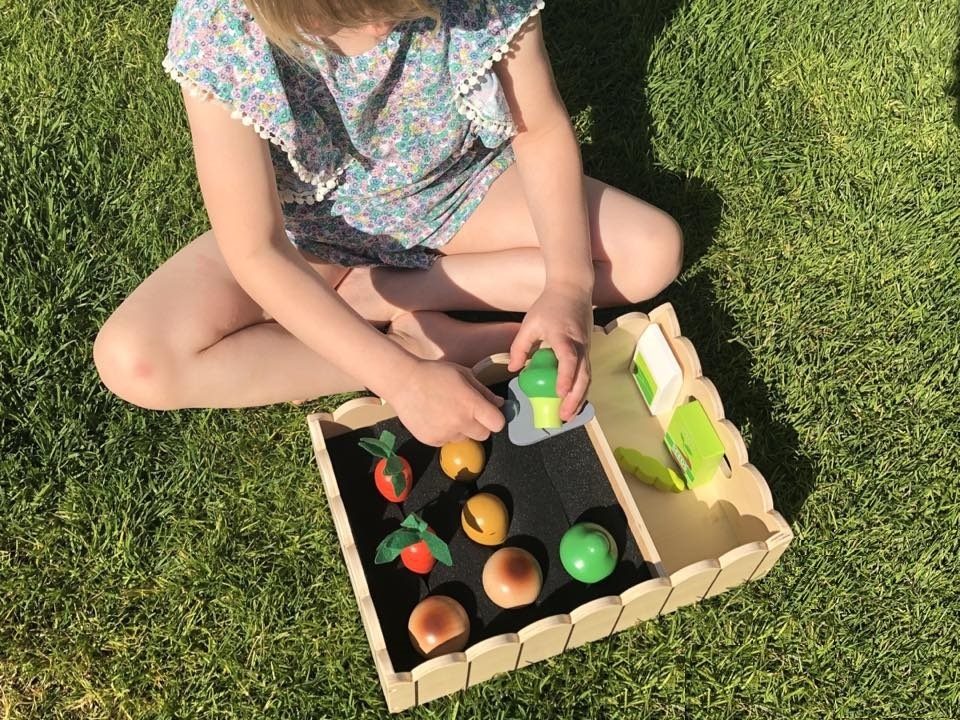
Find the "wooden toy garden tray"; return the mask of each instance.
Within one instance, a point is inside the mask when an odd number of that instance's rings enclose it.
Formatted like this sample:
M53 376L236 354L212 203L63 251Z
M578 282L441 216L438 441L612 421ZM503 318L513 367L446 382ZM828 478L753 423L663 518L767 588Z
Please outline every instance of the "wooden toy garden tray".
M488 442L489 464L476 485L507 496L513 518L507 544L530 549L544 568L544 592L531 608L496 612L473 580L490 550L472 545L459 529L459 506L473 488L438 477L434 450L419 446L399 424L392 409L376 398L360 398L346 403L331 414L312 414L308 420L322 481L389 710L395 713L611 634L767 574L793 538L792 531L774 507L765 480L750 463L740 432L726 419L714 385L701 376L699 360L691 343L682 336L672 306L663 304L647 316L633 312L594 332L591 350L593 379L589 396L597 415L586 426L523 450L513 447L502 432ZM678 403L699 399L724 446L726 461L710 483L678 494L662 492L622 473L610 448L624 445L670 463L663 439L673 408L652 417L628 372L637 337L652 321L659 324L684 373ZM415 486L402 512L425 510L424 517L451 544L455 568L436 568L425 580L372 562L374 548L384 534L398 526L401 511L377 496L370 476L371 458L355 451L356 436L376 434L385 427L397 433L414 467ZM414 654L406 638L406 615L419 598L435 593L452 595L463 604L475 625L466 650L424 661ZM558 534L573 521L600 519L616 536L622 561L611 577L591 587L577 584L564 575L557 554ZM500 388L510 377L505 354L480 362L473 371L487 385ZM573 482L555 467L558 462L578 463L571 477L592 478L593 483Z

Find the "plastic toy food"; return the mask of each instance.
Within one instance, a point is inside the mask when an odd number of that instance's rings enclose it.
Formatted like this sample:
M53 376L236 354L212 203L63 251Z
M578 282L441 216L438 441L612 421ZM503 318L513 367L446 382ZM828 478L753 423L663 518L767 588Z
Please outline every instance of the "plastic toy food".
M403 520L399 529L385 537L378 547L375 558L375 563L380 564L391 562L399 556L404 566L411 571L420 574L429 574L437 560L450 567L453 563L449 548L417 514L412 513Z
M666 431L664 441L668 449L680 468L688 488L694 488L710 481L716 472L724 455L724 449L700 401L694 400L676 408Z
M401 502L407 498L413 483L412 471L409 464L406 460L395 453L396 437L390 431L383 431L379 438L363 438L359 440L359 445L373 456L381 458L374 468L374 477L377 489L386 499L392 502Z
M622 469L642 482L663 491L679 493L685 489L684 481L673 469L666 466L655 459L630 448L619 447L614 450L615 458Z
M468 482L475 480L482 472L485 462L485 453L483 445L475 440L465 438L465 440L448 443L442 446L440 452L440 466L444 473L453 480Z
M471 540L483 545L494 546L502 544L507 536L509 524L509 517L507 509L503 502L495 495L488 493L478 493L468 499L461 512L461 523L464 531Z
M557 395L556 386L558 371L558 361L553 350L543 348L535 352L525 368L518 376L520 389L529 398L533 411L533 424L535 428L558 428L562 426L559 411L561 400Z
M493 603L500 607L508 609L528 605L534 602L540 594L543 582L541 567L535 558L528 552L520 548L508 547L496 551L485 563L482 574L484 591Z
M427 658L460 651L466 646L470 631L469 619L463 607L450 597L438 595L425 598L413 610L408 621L408 634L416 651Z
M609 576L615 568L618 560L619 553L614 539L606 529L595 523L584 522L572 526L562 537L559 550L562 564L569 575L578 581L588 584L599 582Z

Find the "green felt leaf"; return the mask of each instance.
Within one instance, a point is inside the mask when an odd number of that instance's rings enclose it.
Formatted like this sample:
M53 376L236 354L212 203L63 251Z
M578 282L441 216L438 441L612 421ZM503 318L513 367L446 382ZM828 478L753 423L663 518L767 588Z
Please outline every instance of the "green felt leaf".
M402 473L403 469L403 464L400 458L396 455L392 455L386 459L385 472L388 474Z
M388 476L391 482L395 496L399 497L406 487L406 479L403 473L399 472L400 473L388 473Z
M380 458L389 458L391 454L390 449L384 447L380 440L373 438L361 438L358 442L361 448L373 455Z
M379 440L391 455L394 453L396 446L396 437L392 432L386 430L382 431Z
M375 558L375 564L382 564L390 562L396 559L405 548L420 541L419 533L408 528L401 528L391 533L384 538L378 546Z
M427 524L415 513L411 513L402 521L401 526L415 530L419 533L424 533L427 529Z
M451 567L453 563L451 554L448 545L432 532L423 532L422 539L433 556L440 562Z

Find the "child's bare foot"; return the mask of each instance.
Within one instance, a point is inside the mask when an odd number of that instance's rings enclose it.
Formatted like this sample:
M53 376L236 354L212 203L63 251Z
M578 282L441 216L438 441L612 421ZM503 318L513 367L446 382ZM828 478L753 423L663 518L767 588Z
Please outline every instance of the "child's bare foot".
M386 333L409 351L425 359L444 360L468 367L493 354L507 352L519 328L519 322L495 322L477 323L455 320L442 312L426 311L418 311L401 314L394 318Z
M416 311L397 315L387 328L385 335L418 357L433 360L445 360L470 368L481 360L494 354L507 352L519 328L519 322L497 322L477 323L458 321L441 312L433 311ZM290 403L298 406L315 398L303 398Z

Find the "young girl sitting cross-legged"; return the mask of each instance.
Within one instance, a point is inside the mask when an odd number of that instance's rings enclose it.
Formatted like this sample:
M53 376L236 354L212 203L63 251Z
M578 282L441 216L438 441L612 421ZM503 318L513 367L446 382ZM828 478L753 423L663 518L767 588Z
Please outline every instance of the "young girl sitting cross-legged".
M254 406L367 388L391 404L412 435L431 446L466 437L482 440L505 424L499 400L466 369L489 354L510 351L510 370L518 370L540 342L555 349L560 362L558 385L564 420L578 412L590 381L588 353L593 307L627 304L650 298L675 279L681 264L681 234L665 212L599 181L583 177L576 137L553 80L539 21L542 0L180 0L174 12L165 67L183 87L199 181L211 229L181 249L134 290L102 327L93 352L105 386L132 403L151 409ZM495 310L524 312L523 322L465 323L445 315L450 310Z

